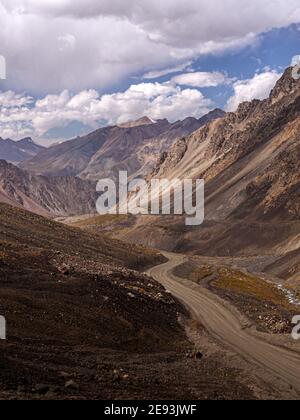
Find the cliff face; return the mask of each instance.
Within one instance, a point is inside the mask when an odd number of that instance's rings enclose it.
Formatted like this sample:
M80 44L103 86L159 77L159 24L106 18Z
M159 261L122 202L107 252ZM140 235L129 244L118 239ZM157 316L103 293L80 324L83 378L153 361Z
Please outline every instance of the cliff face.
M292 78L291 69L287 69L272 91L269 98L263 101L256 100L241 104L236 112L227 114L224 118L209 123L191 135L176 143L172 149L161 157L152 175L171 179L198 178L205 178L205 220L202 226L192 228L185 226L185 217L140 217L131 222L131 227L125 232L117 233L117 237L177 252L188 252L204 256L237 257L254 257L278 259L278 263L271 264L269 271L284 277L298 280L300 271L300 221L300 173L299 169L300 147L300 82Z
M207 218L217 220L248 217L258 220L267 218L269 220L276 218L294 219L299 217L300 198L299 193L300 172L297 163L300 151L300 83L292 78L289 68L278 82L267 100L261 101L256 100L241 104L236 112L227 114L224 118L212 122L201 128L183 141L178 142L157 166L155 172L160 176L186 178L204 178L207 186Z
M94 184L74 177L60 177L48 178L41 176L35 176L28 173L5 161L0 161L0 201L18 207L43 215L54 216L62 216L91 213L95 212L96 190Z

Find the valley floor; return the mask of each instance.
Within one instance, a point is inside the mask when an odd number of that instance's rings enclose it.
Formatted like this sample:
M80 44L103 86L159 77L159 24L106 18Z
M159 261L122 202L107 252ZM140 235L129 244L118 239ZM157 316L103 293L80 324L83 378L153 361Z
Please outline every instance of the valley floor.
M293 341L290 335L273 336L267 333L263 334L258 331L255 324L246 316L241 307L239 311L231 305L210 291L201 282L188 280L184 277L181 279L174 274L174 269L181 267L189 259L184 255L165 253L169 260L168 262L150 270L149 273L188 308L193 319L203 325L210 336L229 350L242 357L252 365L252 372L249 376L249 379L254 376L262 378L280 393L280 398L300 398L300 343ZM277 297L281 304L286 304L286 311L291 310L293 305L288 302L283 294L277 293L274 286L259 279L252 282L257 288L261 287L260 294L267 292L274 295L269 297L268 304L272 305L272 298ZM244 278L240 278L232 272L228 274L228 269L223 269L218 272L222 276L217 281L223 281L227 274L231 282L239 280L242 286L249 291L249 285ZM209 272L209 268L202 270L203 278L214 278L214 275ZM230 285L225 284L225 291L230 290ZM271 306L268 311L270 316L273 312ZM256 300L261 299L256 289L257 296ZM265 385L264 392L269 388ZM257 397L261 398L262 394Z
M234 313L238 319L234 321L237 327L236 333L240 335L245 330L253 332L267 344L271 344L275 346L271 351L280 353L282 346L299 353L291 369L298 371L300 364L300 352L299 343L292 340L291 333L293 328L292 321L293 315L300 315L300 303L296 288L289 288L284 279L277 278L274 274L269 274L269 267L279 263L282 256L270 253L262 253L257 256L214 257L189 254L162 252L166 257L171 259L166 273L160 265L150 271L151 275L160 282L191 310L190 302L176 290L170 289L168 278L169 274L173 280L176 275L176 285L188 282L195 294L195 288L200 287L202 293L208 293L228 311ZM227 326L223 329L223 340L218 334L214 334L216 326L209 328L206 324L206 319L213 319L213 314L208 312L201 317L193 317L192 323L194 328L190 338L204 356L201 362L203 367L208 358L212 357L224 367L235 370L235 380L245 385L251 392L253 398L264 399L299 399L299 383L296 374L296 385L294 377L287 377L284 366L286 354L281 356L273 363L282 366L283 372L274 371L252 357L247 357L242 350L229 346L226 339L229 334ZM136 229L133 234L132 228L136 222L134 218L106 217L100 216L88 217L68 218L64 222L90 232L98 232L103 231L106 235L128 239L128 234L131 242L140 238L146 224L142 223L139 236L135 237ZM163 244L162 248L168 248L170 244L164 242L164 234L157 237L154 233L154 237ZM142 243L153 241L148 229L148 235L144 234ZM149 226L149 230L154 229L159 220L153 219ZM262 357L267 360L269 353L269 346ZM172 230L170 226L163 231L168 236ZM254 355L257 342L252 345ZM226 317L221 310L219 318ZM247 393L238 398L247 397ZM228 387L225 380L224 388ZM193 242L189 244L195 246Z
M116 241L98 232L93 233L58 223L6 205L0 205L0 314L7 318L7 341L0 341L0 399L182 399L186 400L203 399L299 399L298 371L293 359L299 361L296 344L286 342L286 335L276 329L270 334L237 305L242 293L245 300L245 290L239 290L245 284L250 288L247 293L257 293L251 277L242 271L246 266L237 267L239 271L223 272L225 261L210 260L171 254L163 256L160 252ZM261 327L257 345L269 346L271 359L277 361L281 371L272 370L268 365L248 357L213 331L206 319L215 319L209 311L206 318L189 316L190 303L178 291L181 282L186 282L214 294L215 299L221 299L226 310L220 313L220 324L232 313L242 313L242 320L234 318L233 325L242 336L248 337L249 321L253 329ZM274 299L272 310L277 324L283 315L292 314L288 299L264 281L259 290L267 300ZM174 267L177 273L175 290L171 290L168 278L169 272ZM142 272L154 266L151 273L158 282ZM290 367L295 368L296 379L290 377ZM226 338L231 329L221 329ZM282 358L273 354L275 345ZM257 294L252 302L253 308L258 301ZM168 277L160 284L162 273ZM282 323L283 333L288 325ZM269 354L262 353L264 358L269 358ZM172 298L171 291L179 300ZM171 262L164 265L169 257Z

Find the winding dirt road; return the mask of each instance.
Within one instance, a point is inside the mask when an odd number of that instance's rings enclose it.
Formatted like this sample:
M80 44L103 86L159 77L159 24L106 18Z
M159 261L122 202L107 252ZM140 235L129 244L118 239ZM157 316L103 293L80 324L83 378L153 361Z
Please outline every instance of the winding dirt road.
M300 392L300 353L287 348L274 345L267 342L251 329L243 326L239 317L233 310L214 295L206 289L190 281L181 279L172 274L172 270L179 265L185 260L185 256L163 253L169 260L169 262L151 269L149 273L152 277L160 283L189 309L194 319L200 321L201 323L213 337L247 360L266 369L290 385L295 389Z

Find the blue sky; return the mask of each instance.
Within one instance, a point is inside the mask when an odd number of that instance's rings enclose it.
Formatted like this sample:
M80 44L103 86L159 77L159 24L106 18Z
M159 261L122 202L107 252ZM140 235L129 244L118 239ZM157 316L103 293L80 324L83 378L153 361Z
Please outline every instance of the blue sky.
M212 72L219 71L228 75L228 77L239 81L252 79L255 74L262 73L267 69L273 70L281 74L291 63L293 57L300 54L300 25L294 24L286 28L274 29L265 33L260 34L257 42L238 51L230 51L223 54L214 55L210 54L204 56L196 59L188 66L189 71L198 72ZM220 86L199 89L205 96L211 98L215 106L226 110L226 105L229 99L233 94L233 89L232 85L224 85ZM72 123L66 128L49 131L46 136L50 138L56 138L60 136L67 138L71 136L75 136L77 133L82 134L89 132L91 127L76 123ZM139 74L141 75L134 76L122 83L118 84L107 93L113 93L127 90L134 83L140 83L145 81L143 77L144 73ZM163 76L151 79L151 82L165 83L170 80L170 73ZM186 73L186 71L180 71L172 74L172 76Z
M120 2L116 0L58 0L54 3L50 0L0 0L0 54L5 57L7 64L7 81L0 80L0 137L17 139L31 135L35 140L48 144L77 136L107 124L117 124L146 115L154 119L167 118L172 121L191 116L198 118L217 106L232 112L242 101L265 98L293 57L300 54L300 6L298 0L254 0L250 3L245 0L163 0L128 0Z
M291 64L293 56L300 55L300 25L293 24L286 28L275 29L261 34L254 44L237 51L230 51L223 54L213 55L209 54L195 60L190 67L195 71L203 71L207 72L220 71L227 74L231 78L235 78L238 80L244 80L251 79L257 73L262 73L267 67L280 73ZM225 108L228 100L233 93L232 86L221 86L210 88L201 88L201 91L207 96L214 100L216 107ZM169 75L164 76L153 80L163 83L169 81ZM125 90L130 84L126 83L115 88L118 90Z

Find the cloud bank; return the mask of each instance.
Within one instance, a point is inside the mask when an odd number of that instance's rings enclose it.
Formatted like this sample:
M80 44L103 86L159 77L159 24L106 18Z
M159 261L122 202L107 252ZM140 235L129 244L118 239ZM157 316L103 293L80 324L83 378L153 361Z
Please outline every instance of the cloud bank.
M233 94L227 104L227 110L234 110L240 102L255 98L262 99L266 97L280 74L267 70L248 80L236 81L221 72L192 71L193 60L204 54L221 54L255 44L262 32L300 22L300 8L298 0L209 0L113 0L0 0L0 54L5 56L7 63L7 81L1 81L0 102L0 135L17 139L28 135L41 138L50 130L67 126L74 121L95 129L104 124L116 124L146 115L154 119L167 118L172 121L190 116L200 117L215 106L201 91L202 87L233 86ZM163 84L154 81L163 77L170 80Z
M233 81L224 74L218 72L208 73L186 73L181 76L172 78L169 82L161 83L143 83L132 85L123 92L101 95L94 89L84 90L74 95L67 89L56 95L46 95L43 99L36 100L30 96L17 94L11 90L0 94L0 128L1 136L17 139L27 136L43 139L46 133L51 129L65 127L73 121L95 129L102 125L114 125L137 119L145 115L153 119L166 118L170 121L176 121L190 116L199 118L214 108L215 105L212 100L206 97L196 88L200 87L219 86L225 84L232 84L234 95L228 100L226 110L235 111L240 103L254 99L264 99L268 97L271 90L281 75L275 71L266 70L262 73L255 74L253 78L247 80Z
M171 68L182 65L191 59L205 53L221 53L229 49L237 49L255 42L259 34L272 28L285 26L300 21L300 9L298 0L228 0L163 0L67 0L0 0L0 37L1 53L7 57L9 77L5 88L37 94L57 93L67 89L77 92L86 89L93 88L103 92L132 76Z
M11 91L0 93L0 129L2 137L21 138L25 136L42 137L51 129L65 126L75 121L94 128L98 128L100 124L119 124L147 115L154 119L167 118L172 122L189 116L200 117L209 111L213 105L210 99L206 98L198 89L184 89L172 83L143 83L141 84L133 85L127 90L123 92L100 96L96 90L85 90L73 95L67 90L58 95L47 95L42 99L34 101L32 97L24 95L18 95Z

